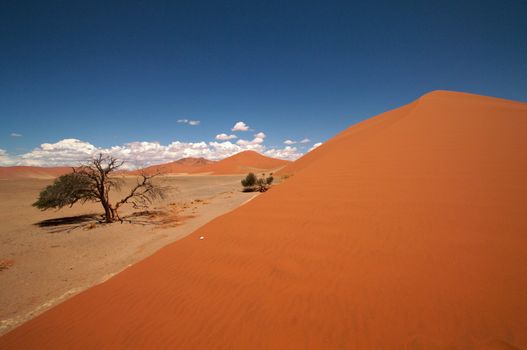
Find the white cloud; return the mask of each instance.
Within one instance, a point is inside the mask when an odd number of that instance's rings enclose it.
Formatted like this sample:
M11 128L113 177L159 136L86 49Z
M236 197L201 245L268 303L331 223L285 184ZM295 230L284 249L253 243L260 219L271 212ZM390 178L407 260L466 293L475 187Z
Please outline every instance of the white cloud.
M0 165L6 166L15 165L54 166L76 166L88 160L99 153L108 154L125 161L125 169L133 169L168 162L187 157L202 157L213 160L218 160L246 150L253 150L271 157L293 160L303 155L297 148L288 146L284 148L267 148L265 142L267 135L263 132L257 132L252 140L239 139L234 143L230 141L238 136L222 133L215 136L216 141L208 142L182 142L177 140L165 145L158 142L142 141L131 142L109 147L98 147L88 142L72 138L64 139L54 143L45 143L22 155L12 156L7 151L0 149ZM235 126L239 130L245 129L250 130L244 122L238 122ZM181 123L190 124L190 120L182 118Z
M176 123L180 123L187 124L192 126L196 126L200 124L200 121L198 120L181 119L180 119L176 121L178 122Z
M295 160L303 155L299 152L298 151L296 147L286 146L285 148L281 149L277 149L273 148L266 151L265 154L266 155L270 157L283 159L290 160Z
M236 123L235 124L231 130L234 131L247 131L249 130L249 126L244 123L243 121L240 121Z
M216 141L217 140L221 140L224 141L237 138L237 136L233 134L229 135L225 134L226 133L222 133L215 136Z
M15 160L11 158L7 152L5 150L1 149L0 150L0 165L3 166L7 166L16 164Z
M15 165L54 166L74 166L86 161L99 153L110 154L125 161L125 169L133 169L168 162L187 157L202 157L213 160L218 160L246 150L253 150L272 157L287 159L295 159L302 155L295 148L287 147L283 149L273 149L267 150L263 138L256 137L252 140L239 140L235 144L229 141L217 142L185 142L175 141L165 145L155 142L132 142L106 148L97 147L87 142L76 139L66 139L53 143L44 143L27 153L17 156L11 156L4 150L0 150L0 165L6 166Z
M300 143L309 143L311 140L309 138L305 138L301 140Z
M288 145L292 145L297 143L296 141L290 140L288 139L284 141L284 144Z
M19 133L14 133L14 132L9 135L12 137L22 137L23 135Z
M45 165L75 165L92 157L96 153L98 149L89 143L75 139L64 139L56 143L45 143L27 153L20 156L19 165L32 165L36 166Z
M251 147L251 149L262 148L261 144L263 144L266 137L266 133L260 132L254 135L254 139L250 141L241 139L237 141L237 144L241 146L247 147Z
M236 144L242 146L246 146L252 143L251 142L251 141L246 140L242 139L241 139L237 141Z
M317 148L322 145L322 142L317 142L319 143L315 143L308 151L309 152Z

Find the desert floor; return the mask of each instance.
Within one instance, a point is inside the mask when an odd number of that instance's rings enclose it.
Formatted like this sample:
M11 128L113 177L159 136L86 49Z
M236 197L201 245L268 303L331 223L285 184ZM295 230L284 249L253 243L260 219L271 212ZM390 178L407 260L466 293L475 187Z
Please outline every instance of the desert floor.
M153 205L146 214L124 207L121 216L127 219L124 223L98 224L102 210L98 203L89 203L59 210L40 211L30 205L36 200L40 190L53 180L0 180L0 286L0 335L5 333L19 324L34 317L58 303L86 289L107 279L136 262L150 255L162 247L187 235L216 217L232 210L252 198L254 194L240 192L240 176L165 176L156 180L169 187L167 198ZM137 180L127 177L123 192Z

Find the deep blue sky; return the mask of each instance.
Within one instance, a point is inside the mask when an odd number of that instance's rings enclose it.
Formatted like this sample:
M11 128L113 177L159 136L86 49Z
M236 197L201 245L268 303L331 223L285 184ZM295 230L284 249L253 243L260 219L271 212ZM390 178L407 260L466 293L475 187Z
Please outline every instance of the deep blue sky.
M65 138L77 138L103 148L133 141L211 141L217 133L228 132L236 121L244 121L256 130L268 134L266 145L282 147L285 139L309 138L314 142L326 140L341 130L361 120L411 101L430 90L447 89L527 101L527 1L363 1L305 1L0 1L0 112L1 124L0 147L13 155L29 151L43 142L55 142ZM175 122L183 118L201 120L201 125L192 127ZM11 137L13 132L24 136Z

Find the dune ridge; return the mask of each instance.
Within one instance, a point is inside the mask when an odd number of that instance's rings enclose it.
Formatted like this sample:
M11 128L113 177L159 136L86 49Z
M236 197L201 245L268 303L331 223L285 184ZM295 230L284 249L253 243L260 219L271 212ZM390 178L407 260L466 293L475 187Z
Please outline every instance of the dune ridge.
M147 174L182 174L191 173L200 168L207 165L212 164L217 162L200 157L201 158L187 157L188 158L183 158L176 161L167 163L150 166L145 168L129 172L127 174L134 175L138 175L142 172L145 172Z
M207 224L193 234L133 266L113 278L65 302L0 338L0 347L12 349L43 348L80 348L289 349L508 349L527 348L527 203L527 137L527 104L461 93L439 91L427 94L414 102L353 126L283 170L295 175L238 209Z
M255 151L243 151L219 161L215 163L209 164L194 170L193 173L208 173L217 175L236 174L246 174L249 172L271 172L281 168L290 163L290 161L268 157L261 154Z

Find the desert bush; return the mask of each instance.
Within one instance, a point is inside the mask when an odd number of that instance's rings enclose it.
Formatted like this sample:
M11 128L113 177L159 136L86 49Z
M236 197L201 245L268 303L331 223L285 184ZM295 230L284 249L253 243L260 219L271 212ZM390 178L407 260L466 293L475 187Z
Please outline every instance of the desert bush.
M272 183L274 179L271 173L267 178L264 173L259 179L254 173L249 173L245 179L241 180L241 183L244 188L243 189L244 192L264 192L268 190Z
M246 177L246 178L241 180L241 183L243 187L251 187L255 185L257 180L257 178L255 174L253 173L249 173Z

